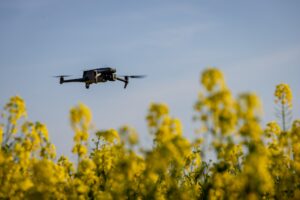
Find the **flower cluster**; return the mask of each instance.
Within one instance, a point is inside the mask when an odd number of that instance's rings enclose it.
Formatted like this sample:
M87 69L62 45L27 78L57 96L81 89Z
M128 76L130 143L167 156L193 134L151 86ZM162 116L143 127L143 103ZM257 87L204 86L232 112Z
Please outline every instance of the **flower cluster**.
M151 149L142 148L139 143L139 135L133 127L124 126L119 129L97 130L92 123L92 114L87 106L80 104L72 108L70 112L70 124L74 132L74 145L72 151L78 159L73 161L64 156L56 157L55 146L50 142L46 126L39 122L27 121L25 104L21 97L12 97L5 107L0 119L0 199L163 199L294 199L298 199L300 195L300 120L294 120L290 127L281 127L277 121L268 122L265 127L261 125L262 104L258 96L253 93L243 93L234 97L226 84L222 72L215 68L209 68L202 73L201 80L203 87L194 106L195 118L199 124L199 133L194 140L188 140L184 135L181 121L171 115L167 104L155 103L150 105L146 118L149 131L153 139L153 144ZM291 91L287 84L281 84L276 87L275 97L276 102L291 107Z
M278 85L277 84L276 89L274 95L275 97L275 101L276 103L279 102L282 104L288 104L291 108L292 104L292 92L288 84L282 83Z
M282 130L285 132L290 128L292 119L292 92L288 84L282 83L278 85L277 84L274 94L275 98L275 102L277 106L276 115L278 117L281 124Z

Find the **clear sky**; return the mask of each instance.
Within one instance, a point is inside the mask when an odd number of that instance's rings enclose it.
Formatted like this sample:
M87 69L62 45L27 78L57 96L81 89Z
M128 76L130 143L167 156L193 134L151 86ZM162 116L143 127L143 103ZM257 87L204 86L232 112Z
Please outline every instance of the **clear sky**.
M262 98L265 112L264 121L275 120L273 94L276 84L284 82L291 86L294 96L294 117L299 119L300 115L300 1L265 0L237 1L218 0L164 1L159 0L143 1L106 1L53 0L45 1L37 0L15 1L1 0L0 5L0 104L2 108L12 95L21 95L27 103L29 120L38 120L47 124L52 142L56 145L58 153L70 155L73 134L69 125L69 109L80 101L89 106L93 112L93 122L98 129L117 128L125 124L133 125L138 131L144 145L152 144L147 132L145 118L150 102L165 102L170 106L171 114L182 120L186 137L192 138L198 124L192 122L193 108L200 87L199 80L200 72L208 66L218 67L224 72L228 84L235 95L241 92L248 91L256 92ZM92 85L88 91L79 83L59 85L57 80L51 76L61 74L71 74L74 78L82 76L82 69L113 66L119 74L147 74L147 79L132 80L125 91L121 82Z

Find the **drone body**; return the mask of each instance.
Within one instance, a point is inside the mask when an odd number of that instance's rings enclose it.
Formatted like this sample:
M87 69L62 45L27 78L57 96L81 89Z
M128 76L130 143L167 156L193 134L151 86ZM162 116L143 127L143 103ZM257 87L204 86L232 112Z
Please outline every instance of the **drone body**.
M71 82L80 82L85 83L85 87L88 89L91 84L93 84L110 81L116 81L116 80L124 82L124 88L126 88L129 82L129 78L142 78L146 76L142 75L133 75L127 76L129 75L123 76L117 76L116 73L116 69L108 67L106 68L100 68L89 70L87 70L83 71L83 73L82 78L70 79L64 79L65 77L69 77L65 75L55 76L60 78L60 84Z

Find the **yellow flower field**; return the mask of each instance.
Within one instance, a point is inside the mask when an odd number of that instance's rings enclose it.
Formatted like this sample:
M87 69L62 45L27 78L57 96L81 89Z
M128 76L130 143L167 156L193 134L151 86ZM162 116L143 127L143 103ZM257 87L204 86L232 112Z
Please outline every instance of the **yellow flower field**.
M146 117L149 131L153 138L152 150L141 149L137 151L139 144L138 134L134 128L127 126L121 127L118 131L114 129L96 131L91 128L92 118L92 113L86 105L80 104L72 108L70 112L70 124L74 132L74 143L72 151L77 157L76 162L72 162L66 156L57 157L54 144L50 142L46 126L40 122L32 122L27 119L25 102L18 96L12 97L4 107L1 113L0 136L0 199L186 199L300 199L300 120L291 121L288 116L292 108L292 92L287 84L280 84L274 87L274 103L278 108L278 121L272 121L265 125L261 124L262 105L258 96L253 93L244 93L237 96L233 96L224 79L222 72L215 68L209 68L202 72L200 79L202 89L194 106L195 116L199 129L197 139L191 141L186 138L182 130L181 121L171 115L167 105L158 103L151 104ZM206 162L208 154L207 149L215 153L216 159ZM213 140L204 140L209 136Z

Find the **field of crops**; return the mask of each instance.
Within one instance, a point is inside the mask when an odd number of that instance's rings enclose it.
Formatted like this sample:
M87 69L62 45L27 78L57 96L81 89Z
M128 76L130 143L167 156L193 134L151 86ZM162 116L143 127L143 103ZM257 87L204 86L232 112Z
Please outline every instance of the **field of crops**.
M222 72L215 68L208 68L202 72L200 79L202 89L194 106L195 114L194 118L197 122L199 128L196 141L189 141L183 134L180 120L171 116L167 105L156 103L150 105L147 116L149 132L153 138L152 149L146 150L139 147L138 133L131 127L125 126L117 130L97 130L91 129L92 119L92 113L86 105L80 104L70 109L70 124L74 132L74 143L72 151L77 157L77 162L72 162L66 157L56 157L55 146L49 140L46 125L39 122L32 122L27 119L25 102L18 96L12 97L4 107L1 113L0 136L0 199L187 199L300 199L300 120L291 119L292 103L292 92L287 84L278 84L274 90L274 102L267 102L276 104L277 121L261 124L262 107L259 97L252 93L244 93L234 97L226 84ZM207 150L213 151L217 157L212 161L206 162L208 155ZM213 139L206 141L207 136Z

